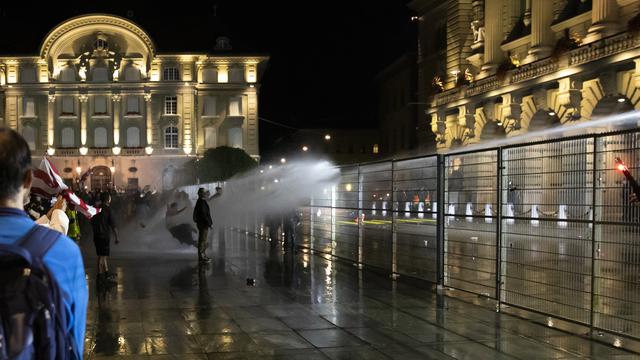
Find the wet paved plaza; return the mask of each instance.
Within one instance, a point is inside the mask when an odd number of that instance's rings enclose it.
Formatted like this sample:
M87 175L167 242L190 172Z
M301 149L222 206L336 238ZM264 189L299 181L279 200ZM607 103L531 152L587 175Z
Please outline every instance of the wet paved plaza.
M537 324L452 298L438 298L432 290L424 289L366 271L359 271L352 265L300 252L292 253L240 233L228 231L224 241L213 241L211 247L212 264L199 268L194 254L118 254L116 248L110 266L117 273L118 285L108 290L98 290L95 283L93 248L86 246L87 260L91 295L85 346L86 359L352 359L635 359L640 357L619 349ZM255 285L247 285L247 278L255 279Z

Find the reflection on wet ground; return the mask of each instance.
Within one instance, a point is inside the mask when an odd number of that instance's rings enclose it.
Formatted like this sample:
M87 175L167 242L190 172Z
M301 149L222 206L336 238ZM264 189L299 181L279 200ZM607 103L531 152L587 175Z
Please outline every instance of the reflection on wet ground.
M183 255L113 257L111 266L118 276L118 285L112 289L96 291L94 267L88 269L91 292L85 351L87 359L306 359L578 359L635 359L636 355L611 347L451 298L439 298L432 292L365 271L360 271L351 265L300 252L286 252L280 247L234 232L227 232L225 240L211 242L212 263L203 267ZM88 256L85 264L94 265L94 259ZM255 284L246 281L255 278Z

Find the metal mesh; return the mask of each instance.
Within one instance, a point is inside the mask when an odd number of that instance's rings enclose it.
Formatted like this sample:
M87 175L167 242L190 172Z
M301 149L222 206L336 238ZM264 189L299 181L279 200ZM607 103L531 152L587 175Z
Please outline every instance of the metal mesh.
M445 158L445 189L444 193L445 205L444 272L445 285L475 293L495 297L496 275L496 223L493 212L496 208L497 198L497 151L485 151L484 152L447 156Z
M392 201L392 162L385 162L360 166L360 190L361 208L364 215L361 223L362 229L362 262L367 265L379 267L391 271L393 254L392 243L392 212L390 208ZM380 203L380 211L374 214L373 211Z
M615 158L621 158L635 177L640 176L640 132L586 137L457 154L343 167L339 181L314 195L310 206L303 209L302 245L352 261L431 281L443 280L446 286L498 298L502 302L606 330L640 338L640 223L640 204L631 204L631 187L621 172L616 170ZM436 203L443 201L444 219L439 223ZM444 178L443 187L438 191L438 178ZM444 261L438 269L438 256L442 256Z
M394 203L396 231L396 269L397 273L435 282L437 278L437 215L435 207L437 203L437 156L395 162L393 172Z
M627 134L598 138L596 150L597 154L596 159L597 176L596 185L596 218L595 231L594 274L593 325L599 328L640 337L640 206L630 204L631 188L622 173L615 169L615 157L621 158L635 177L640 176L640 135L636 133Z
M512 148L503 150L502 194L502 247L501 261L502 301L560 317L582 322L589 322L591 278L592 230L588 221L592 207L593 154L593 139L576 140Z

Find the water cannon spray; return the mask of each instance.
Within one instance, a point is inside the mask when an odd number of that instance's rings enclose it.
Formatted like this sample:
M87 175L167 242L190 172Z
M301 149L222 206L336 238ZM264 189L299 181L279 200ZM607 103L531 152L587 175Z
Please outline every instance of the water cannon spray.
M616 166L616 170L621 172L625 177L629 183L636 198L640 199L640 186L629 170L625 163L617 156L615 159Z

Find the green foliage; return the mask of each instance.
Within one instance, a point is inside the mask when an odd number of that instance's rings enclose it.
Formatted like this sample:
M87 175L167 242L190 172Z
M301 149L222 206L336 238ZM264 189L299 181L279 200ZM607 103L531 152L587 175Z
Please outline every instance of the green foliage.
M236 175L247 171L258 165L257 162L241 149L223 146L212 149L207 149L203 157L199 159L190 161L185 167L192 168L194 175L198 178L201 183L220 181L224 181Z

